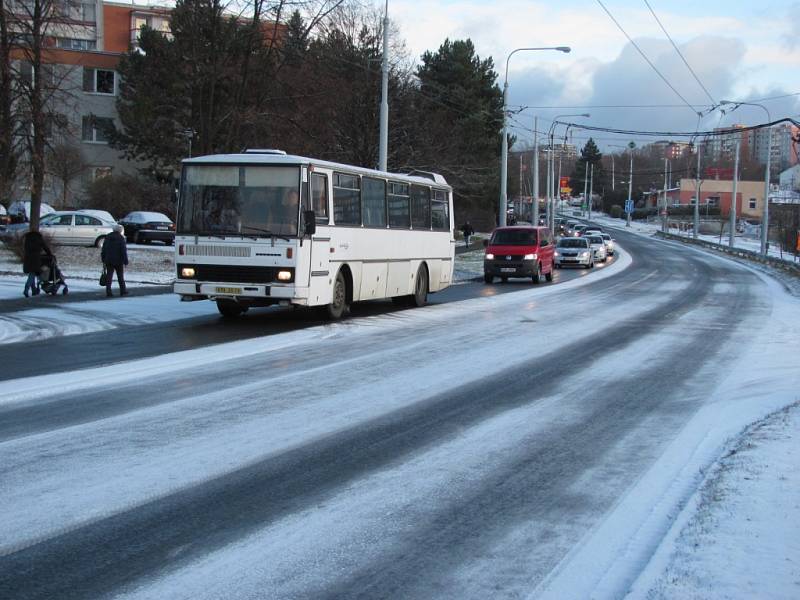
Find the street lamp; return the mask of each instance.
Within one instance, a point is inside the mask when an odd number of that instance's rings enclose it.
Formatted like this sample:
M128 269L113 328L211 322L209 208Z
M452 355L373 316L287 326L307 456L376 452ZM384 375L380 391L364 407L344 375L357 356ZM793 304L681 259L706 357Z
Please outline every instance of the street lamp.
M559 154L559 158L558 179L556 181L555 172L555 153L554 139L555 129L561 118L576 117L588 118L592 115L588 113L581 113L579 114L568 114L556 115L553 120L548 132L550 152L549 161L550 159L548 174L552 173L549 179L552 183L552 187L548 187L548 191L546 199L546 216L547 226L554 231L554 217L556 204L556 198L560 199L561 162L570 124L568 124L565 131L564 142L562 145L562 150Z
M508 55L506 63L503 92L503 119L502 136L500 196L499 219L500 226L505 226L507 223L506 215L507 209L507 157L508 153L507 130L507 101L508 79L508 68L510 59L515 53L523 51L538 51L553 50L566 53L570 52L572 48L565 46L553 47L517 48Z
M765 183L765 191L764 204L762 212L761 247L761 253L765 256L767 255L769 222L769 202L771 158L771 149L772 144L771 125L767 125L767 153ZM746 102L736 102L725 100L720 100L720 106L733 105L732 111L742 105L754 106L763 109L767 116L768 124L772 123L770 112L766 107L758 103Z
M628 145L628 147L630 150L630 166L628 186L628 204L627 208L632 208L632 183L633 175L632 177L633 161L633 151L636 145L632 140ZM631 212L626 210L626 227L631 227Z

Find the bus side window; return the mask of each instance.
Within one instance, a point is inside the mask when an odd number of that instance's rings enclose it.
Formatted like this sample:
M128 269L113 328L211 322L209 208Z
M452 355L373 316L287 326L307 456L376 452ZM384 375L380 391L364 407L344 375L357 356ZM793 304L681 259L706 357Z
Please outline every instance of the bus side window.
M311 207L314 211L318 222L328 222L328 197L327 176L324 174L313 173L311 181L311 195L312 205Z

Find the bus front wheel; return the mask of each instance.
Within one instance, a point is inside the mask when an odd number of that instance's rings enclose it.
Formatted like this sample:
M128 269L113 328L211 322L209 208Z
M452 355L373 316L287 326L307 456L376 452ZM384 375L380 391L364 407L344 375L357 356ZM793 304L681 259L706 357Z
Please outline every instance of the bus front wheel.
M234 318L239 316L246 310L239 304L233 300L221 299L216 301L218 310L223 317Z
M330 319L337 320L341 318L345 313L347 309L347 303L346 284L344 276L341 271L337 275L334 284L332 302L326 306L327 314Z

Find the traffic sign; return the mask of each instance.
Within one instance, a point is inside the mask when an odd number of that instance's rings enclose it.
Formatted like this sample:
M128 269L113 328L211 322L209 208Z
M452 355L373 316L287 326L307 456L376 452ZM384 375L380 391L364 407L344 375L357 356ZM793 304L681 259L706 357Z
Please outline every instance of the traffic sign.
M625 206L624 210L625 212L630 214L630 213L634 212L633 200L626 200L625 202Z

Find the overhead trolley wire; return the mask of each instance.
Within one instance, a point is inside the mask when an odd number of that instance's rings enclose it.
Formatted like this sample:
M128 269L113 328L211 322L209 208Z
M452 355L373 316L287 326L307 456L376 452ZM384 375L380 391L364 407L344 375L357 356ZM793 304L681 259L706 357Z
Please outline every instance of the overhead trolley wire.
M619 29L636 49L654 71L667 85L684 103L686 106L696 114L698 114L693 105L688 102L659 70L638 45L625 30L613 15L606 7L601 0L596 0L603 9Z
M716 105L716 101L701 81L684 56L654 11L648 0L643 0L645 4L648 8L665 35L683 62L698 84L703 90L712 103Z

